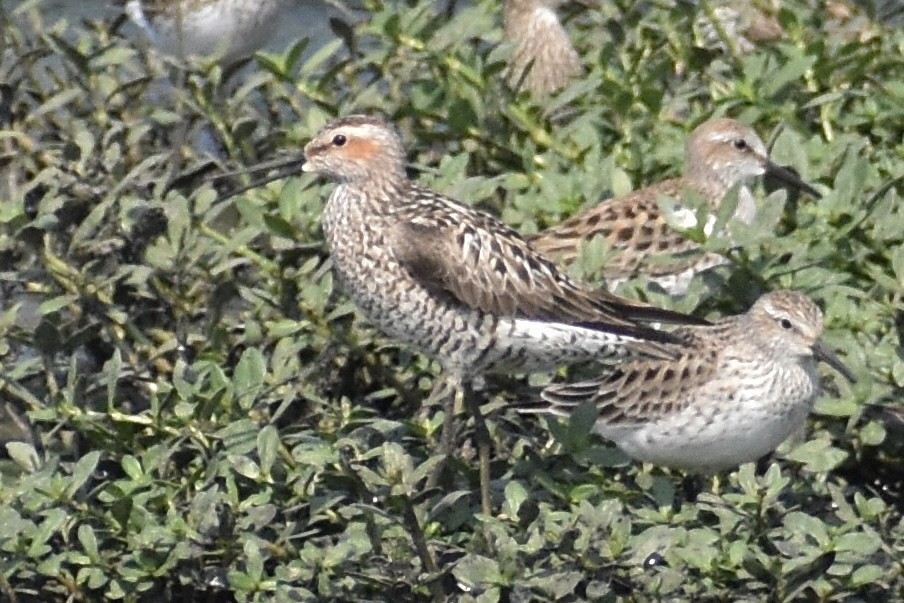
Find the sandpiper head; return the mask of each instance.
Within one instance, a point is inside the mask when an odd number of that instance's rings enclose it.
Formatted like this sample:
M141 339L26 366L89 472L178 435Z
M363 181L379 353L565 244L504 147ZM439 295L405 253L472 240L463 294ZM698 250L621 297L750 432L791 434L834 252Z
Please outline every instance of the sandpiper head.
M353 115L335 120L326 125L305 147L303 171L326 175L342 183L359 184L405 178L405 151L400 137L393 126L379 118L361 115Z
M751 332L762 338L763 345L779 354L812 357L825 362L834 368L851 382L857 381L855 377L836 355L823 344L820 339L823 327L823 314L817 305L805 295L796 291L781 290L768 293L760 297L750 310L749 315L753 323Z
M776 178L785 184L797 188L818 198L820 194L791 170L773 163L769 158L766 146L754 130L748 126L735 120L727 118L714 118L703 123L694 130L686 143L685 156L685 172L689 177L697 179L718 179L727 187L731 187L748 179L768 174Z
M728 118L717 118L706 121L693 131L686 143L686 171L719 178L731 185L749 178L763 175L768 158L768 151L759 136L749 126Z

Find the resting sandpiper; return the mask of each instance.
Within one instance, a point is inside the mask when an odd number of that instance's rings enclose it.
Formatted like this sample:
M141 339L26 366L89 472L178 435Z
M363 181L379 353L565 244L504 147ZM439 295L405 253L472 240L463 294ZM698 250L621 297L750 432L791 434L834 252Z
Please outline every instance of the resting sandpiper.
M765 144L750 127L732 119L716 118L703 123L694 130L686 143L684 175L605 201L527 239L536 250L561 263L570 263L579 258L584 245L597 238L602 239L613 255L601 270L610 287L642 272L674 295L685 291L693 275L726 261L721 255L711 253L698 254L699 245L672 228L660 208L659 200L664 197L680 200L685 193L699 195L714 213L730 190L749 179L768 174L788 185L798 188L818 198L819 193L790 170L770 162ZM733 219L748 224L755 218L756 206L751 192L742 185ZM696 226L696 212L679 204L672 221L678 220L683 228ZM651 255L672 256L686 256L667 262L645 262ZM704 231L709 235L715 222L715 216L711 215Z
M816 361L823 360L853 382L855 377L820 340L824 315L808 297L795 291L777 291L762 295L747 313L726 318L710 326L682 326L672 333L686 341L684 352L675 360L635 360L622 363L599 380L548 386L541 397L551 405L546 411L566 416L574 406L590 401L600 411L594 429L629 455L644 462L698 472L714 472L758 459L773 450L803 424L821 388Z

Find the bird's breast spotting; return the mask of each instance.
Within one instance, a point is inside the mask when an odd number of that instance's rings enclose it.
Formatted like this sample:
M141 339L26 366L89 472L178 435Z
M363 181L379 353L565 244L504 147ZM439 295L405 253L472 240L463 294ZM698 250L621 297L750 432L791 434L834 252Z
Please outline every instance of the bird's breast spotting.
M372 324L392 337L447 362L469 362L460 355L480 354L477 331L489 328L480 313L453 303L425 287L396 259L383 222L388 219L385 215L364 215L354 197L340 186L329 200L323 223L324 233L333 261L338 283Z

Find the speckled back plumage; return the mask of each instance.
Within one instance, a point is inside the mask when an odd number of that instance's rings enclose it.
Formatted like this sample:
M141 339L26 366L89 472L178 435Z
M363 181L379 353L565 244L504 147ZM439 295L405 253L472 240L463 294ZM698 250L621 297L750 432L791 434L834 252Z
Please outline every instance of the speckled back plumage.
M778 291L762 296L747 313L723 319L714 325L681 327L674 332L688 343L683 354L672 361L639 360L623 363L597 381L549 386L542 395L551 405L548 412L567 415L574 406L589 401L600 410L595 429L635 458L663 465L695 470L715 470L754 460L772 450L803 423L819 391L819 378L816 368L816 359L825 360L851 379L849 372L819 341L823 321L821 311L808 297L794 291Z
M615 252L603 269L603 276L610 281L628 278L637 274L642 266L644 274L653 277L667 275L695 264L700 258L696 257L683 261L644 264L647 258L654 255L679 254L698 249L699 245L672 228L661 211L658 200L664 197L679 199L688 192L702 194L696 187L690 186L687 180L677 177L605 202L587 211L574 216L544 231L528 237L529 242L538 251L563 263L575 262L580 256L583 245L600 238L607 248Z
M305 170L325 174L340 182L324 209L323 227L340 283L369 319L390 335L439 359L446 369L460 374L483 370L533 370L584 359L633 353L672 356L660 343L673 341L669 334L638 324L637 320L699 322L688 316L628 301L573 281L551 262L536 254L519 235L491 216L418 186L405 177L405 152L397 132L382 120L364 116L353 116L330 123L305 147Z

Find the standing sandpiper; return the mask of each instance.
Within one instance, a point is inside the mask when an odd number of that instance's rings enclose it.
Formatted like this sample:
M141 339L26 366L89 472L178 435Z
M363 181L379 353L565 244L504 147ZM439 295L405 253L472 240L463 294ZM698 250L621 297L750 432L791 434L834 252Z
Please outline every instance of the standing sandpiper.
M602 239L614 254L603 268L601 274L612 286L641 272L673 294L683 294L694 274L726 262L719 254L693 254L700 246L672 229L660 209L658 201L663 197L680 199L687 191L700 196L714 213L731 188L749 179L767 174L819 198L820 194L790 170L772 163L764 143L750 127L731 119L717 118L703 123L694 130L686 143L684 175L606 201L559 224L527 238L534 248L549 257L564 263L579 259L583 245L596 238ZM742 185L733 219L749 224L757 213L753 195ZM691 254L689 260L644 265L645 258L655 255L669 256L676 254ZM674 216L688 229L696 224L696 211L679 207ZM716 219L712 215L705 231L709 235Z
M225 63L231 63L252 54L263 46L272 36L279 15L289 0L128 0L124 10L131 20L143 30L157 48L166 54L180 58L195 57L218 57Z
M595 431L616 443L625 453L641 461L698 472L714 472L758 459L774 449L803 424L820 390L817 360L825 361L853 383L855 377L819 339L823 325L822 311L806 296L794 291L777 291L763 295L747 313L723 319L712 326L681 326L672 333L687 343L680 358L669 360L635 360L621 364L599 380L546 387L541 397L552 405L547 412L566 416L574 406L589 401L599 409Z
M582 70L580 60L568 34L560 22L554 10L566 0L506 0L503 6L505 39L515 44L509 80L514 86L524 76L524 85L533 95L544 96L565 87L569 80L579 75Z
M489 438L477 404L466 392L473 377L481 372L546 370L569 362L635 355L674 357L673 337L636 321L702 322L689 316L628 301L575 281L537 253L515 232L495 218L420 186L406 177L406 152L394 127L376 117L352 116L329 122L305 148L303 170L327 176L339 183L324 208L323 225L337 280L371 322L391 336L439 360L456 395L446 401L442 441L445 454L452 452L454 402L463 400L474 415L479 442L482 508L489 513Z

